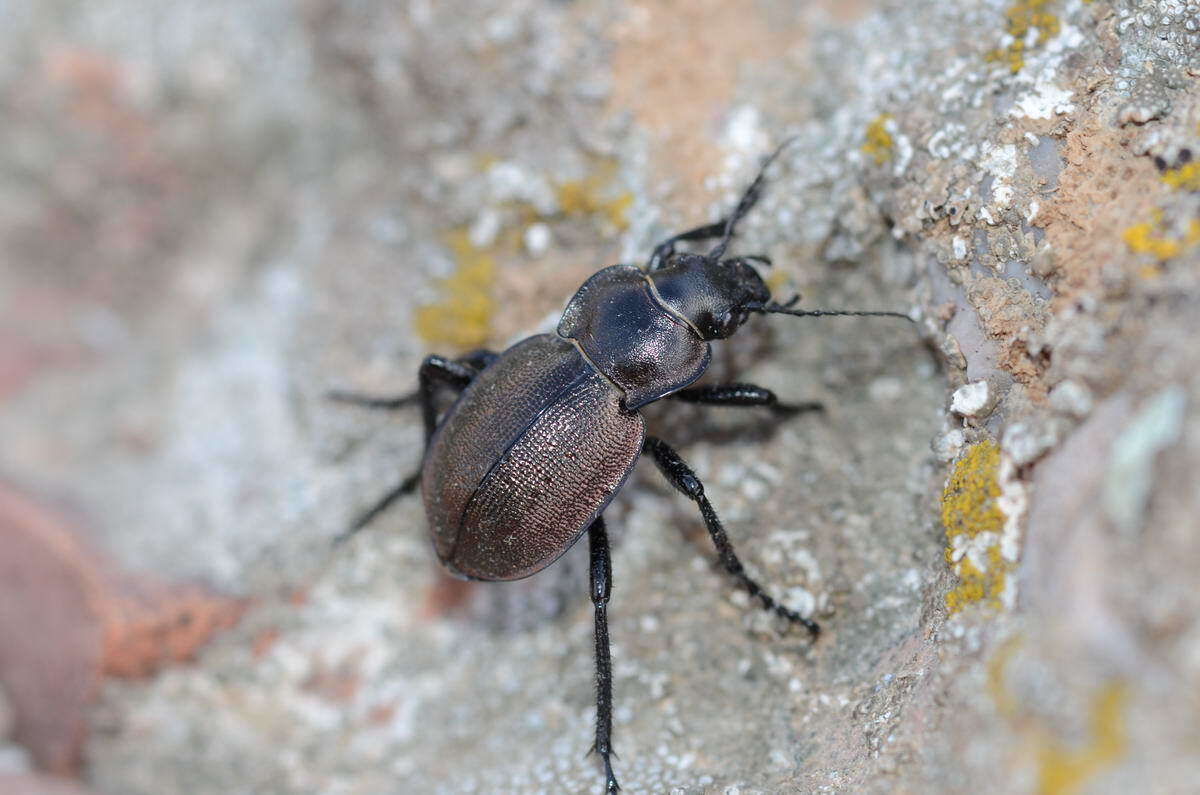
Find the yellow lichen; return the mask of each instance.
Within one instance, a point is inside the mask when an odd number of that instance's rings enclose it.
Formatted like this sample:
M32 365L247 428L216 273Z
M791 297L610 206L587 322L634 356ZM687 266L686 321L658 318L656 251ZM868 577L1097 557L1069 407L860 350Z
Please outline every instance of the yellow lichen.
M1181 253L1180 242L1155 235L1155 225L1151 222L1145 222L1128 227L1123 234L1123 238L1130 250L1136 253L1147 253L1159 260L1171 259Z
M1019 634L1004 641L989 661L987 665L987 687L1000 714L1004 717L1011 720L1017 717L1020 705L1018 700L1010 691L1005 680L1005 672L1013 657L1023 643L1023 639Z
M418 334L426 343L466 350L482 347L488 341L495 304L491 291L496 275L497 257L516 256L521 250L525 233L532 224L549 220L554 217L538 211L531 203L520 201L506 204L507 218L488 247L480 248L472 244L466 228L458 228L447 234L445 241L454 256L456 267L452 274L437 285L443 296L438 302L416 308L414 323ZM617 172L616 160L606 160L591 174L582 179L555 184L560 216L597 216L618 232L629 226L625 215L634 200L629 192L615 193L608 187ZM486 170L498 162L494 155L484 155L477 160L477 167Z
M771 269L764 279L765 283L772 295L778 294L788 282L788 275L784 269Z
M987 664L987 688L1001 716L1019 727L1021 736L1029 742L1036 755L1038 774L1038 792L1042 795L1070 795L1078 790L1090 779L1112 765L1124 755L1127 743L1124 710L1128 697L1128 685L1120 680L1110 680L1090 693L1088 709L1089 736L1084 747L1074 747L1064 742L1034 713L1023 713L1022 700L1007 686L1006 669L1024 642L1019 634L1002 643Z
M1164 171L1161 177L1162 181L1173 188L1187 190L1200 190L1200 161L1195 161Z
M1045 795L1069 795L1079 790L1086 781L1113 764L1125 753L1126 739L1124 720L1124 707L1128 697L1128 688L1122 681L1111 681L1095 691L1090 698L1089 721L1090 741L1082 748L1070 748L1052 736L1039 748L1039 792Z
M1031 32L1036 30L1036 37L1033 42L1033 46L1040 46L1060 31L1060 22L1057 16L1049 11L1050 0L1015 0L1005 11L1006 31L1011 40L1006 47L993 50L987 54L987 60L1005 63L1015 75L1024 65L1024 57L1028 47Z
M448 345L463 350L482 347L488 339L494 306L491 290L495 275L495 261L491 253L473 246L465 229L457 229L449 234L446 241L456 261L456 268L452 275L438 284L445 297L434 304L418 307L415 316L415 324L418 335L430 345Z
M1156 210L1152 220L1128 227L1123 233L1123 239L1130 250L1135 253L1149 254L1160 262L1175 258L1186 251L1200 244L1200 220L1192 219L1189 223L1187 229L1182 236L1170 236L1164 228L1161 212Z
M591 174L581 179L562 182L555 185L556 196L561 211L568 216L583 216L598 215L604 218L616 231L624 231L629 225L625 214L633 202L633 195L627 191L613 195L606 189L613 180L617 166L616 161L610 160L604 162Z
M959 579L959 584L945 595L945 603L949 613L953 615L969 605L987 600L992 607L1000 607L1009 565L1001 553L1000 542L1006 519L997 502L1001 492L998 476L1001 451L993 441L986 440L970 447L958 461L943 491L941 515L947 538L945 557ZM985 533L984 561L976 562L961 551Z
M949 613L953 615L969 605L982 601L986 594L986 573L981 571L972 564L969 559L964 557L956 569L960 583L945 595L945 603Z
M878 116L867 125L864 142L860 148L863 153L873 158L877 165L881 165L893 156L894 142L887 129L887 123L892 118L891 114L886 113Z

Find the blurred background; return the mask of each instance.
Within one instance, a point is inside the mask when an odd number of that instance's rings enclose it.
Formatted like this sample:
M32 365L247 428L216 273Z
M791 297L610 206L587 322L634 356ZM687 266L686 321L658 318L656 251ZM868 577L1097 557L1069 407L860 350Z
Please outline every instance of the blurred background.
M360 512L420 463L417 412L382 414L328 402L330 388L394 395L411 389L422 356L504 346L550 327L584 278L612 262L641 263L667 234L721 217L774 146L793 135L734 251L772 256L771 288L812 308L895 309L919 320L758 318L718 349L709 379L761 382L789 400L823 400L828 410L780 424L754 412L651 405L646 418L697 469L747 566L790 606L823 622L816 646L757 611L720 573L696 510L643 464L606 515L614 542L613 648L617 776L628 792L1189 792L1200 775L1200 549L1195 531L1200 356L1195 349L1200 242L1200 15L1175 0L989 0L966 3L748 0L294 1L7 0L0 10L0 791L18 793L596 792L591 609L582 547L528 582L464 585L438 572L418 499L404 500L345 546L330 542Z

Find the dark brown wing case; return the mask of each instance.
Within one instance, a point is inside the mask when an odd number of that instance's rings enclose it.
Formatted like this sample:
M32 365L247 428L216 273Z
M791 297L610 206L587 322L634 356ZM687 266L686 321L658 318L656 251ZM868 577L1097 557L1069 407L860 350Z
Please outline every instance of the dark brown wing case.
M555 335L539 335L516 344L477 377L457 401L433 439L423 469L422 490L434 545L445 566L464 577L485 580L511 580L526 577L550 564L574 543L622 485L640 453L645 427L640 415L621 409L622 394L585 362L571 343Z

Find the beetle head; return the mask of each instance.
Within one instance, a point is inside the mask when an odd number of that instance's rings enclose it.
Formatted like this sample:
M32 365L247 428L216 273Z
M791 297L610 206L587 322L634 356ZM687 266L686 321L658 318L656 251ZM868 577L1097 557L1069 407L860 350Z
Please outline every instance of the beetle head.
M705 340L728 338L742 325L751 313L765 305L770 299L770 292L756 270L743 258L734 258L718 261L699 254L681 253L672 256L665 266L648 274L661 301L687 319Z

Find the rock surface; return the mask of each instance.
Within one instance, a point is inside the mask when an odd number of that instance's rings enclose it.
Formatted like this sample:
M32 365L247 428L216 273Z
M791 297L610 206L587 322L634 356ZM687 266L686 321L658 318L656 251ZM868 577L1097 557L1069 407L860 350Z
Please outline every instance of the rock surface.
M652 405L646 417L697 469L746 564L788 604L818 617L825 630L816 646L757 611L718 572L698 514L644 463L607 515L614 542L613 638L617 772L627 792L1185 792L1200 778L1200 593L1197 589L1200 354L1194 344L1200 285L1200 7L1176 0L992 0L975 4L745 0L427 2L16 2L0 35L0 313L0 533L18 533L56 575L0 581L0 674L22 769L0 771L33 781L16 740L43 769L77 773L91 790L114 793L589 792L601 787L592 736L591 608L582 546L535 579L506 585L461 584L438 573L417 501L404 501L343 547L330 546L352 517L418 464L421 437L416 413L381 415L325 401L330 387L394 394L410 389L423 354L503 346L551 323L579 282L604 263L641 261L664 235L720 216L774 145L793 135L735 249L770 255L776 295L803 294L805 307L901 309L919 320L757 318L718 352L710 378L759 382L792 399L824 401L828 411L770 425L757 413ZM28 691L34 647L62 662ZM45 605L70 607L70 627L37 623ZM969 383L986 385L986 401L950 408ZM32 572L3 547L11 570Z

